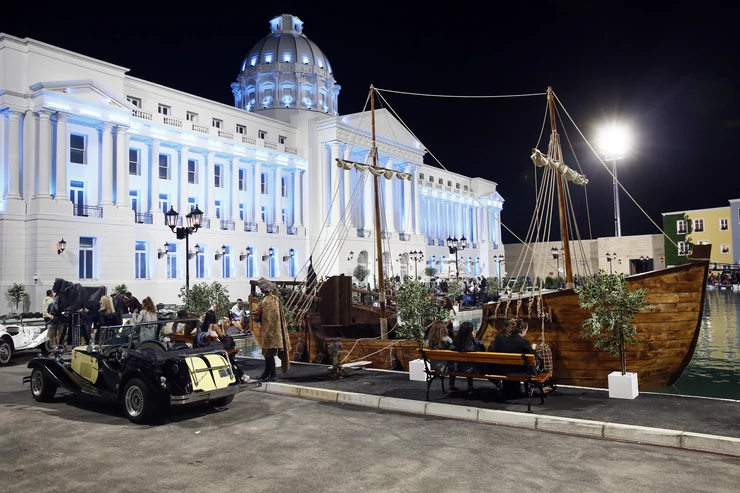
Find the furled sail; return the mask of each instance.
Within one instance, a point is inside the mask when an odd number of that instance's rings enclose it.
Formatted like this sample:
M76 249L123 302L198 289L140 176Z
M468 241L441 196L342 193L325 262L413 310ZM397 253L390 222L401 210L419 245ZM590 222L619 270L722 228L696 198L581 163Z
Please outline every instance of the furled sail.
M411 180L412 176L411 174L393 170L382 168L376 168L373 166L340 159L337 159L337 166L347 170L357 169L357 171L364 172L368 171L376 176L382 176L389 180L393 179L395 177L404 180Z
M559 171L565 180L570 181L577 185L585 185L588 183L588 179L583 175L582 175L570 168L566 165L544 154L537 149L533 149L532 152L531 158L534 164L539 167L548 167Z

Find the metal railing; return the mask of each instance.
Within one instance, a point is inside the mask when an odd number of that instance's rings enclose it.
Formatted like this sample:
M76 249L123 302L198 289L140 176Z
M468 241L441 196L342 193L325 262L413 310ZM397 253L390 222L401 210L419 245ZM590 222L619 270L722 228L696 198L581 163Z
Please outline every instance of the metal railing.
M371 231L366 229L362 229L358 228L357 231L357 237L365 238L370 237Z
M210 219L208 218L204 218L201 222L201 228L208 229L210 229Z
M288 226L286 229L287 234L290 235L297 235L298 232L298 228L295 226Z
M411 239L411 234L409 233L400 233L399 235L400 241L410 241Z
M152 214L146 213L135 213L135 222L138 224L152 224L153 222L153 218Z
M381 239L391 239L392 237L392 232L385 231L381 231Z
M235 222L232 220L220 220L220 229L223 230L235 230Z
M103 216L103 211L102 207L83 205L73 204L73 215L81 217L102 218Z
M267 224L266 230L268 232L266 233L277 234L279 233L279 225L277 224Z
M247 232L258 232L258 226L257 222L244 222L244 231Z

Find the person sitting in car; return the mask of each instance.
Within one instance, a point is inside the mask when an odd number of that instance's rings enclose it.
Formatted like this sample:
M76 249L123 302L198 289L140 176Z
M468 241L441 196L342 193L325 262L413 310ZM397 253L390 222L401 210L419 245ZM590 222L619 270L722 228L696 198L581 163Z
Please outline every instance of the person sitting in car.
M100 299L99 321L93 333L93 340L97 342L98 340L98 328L102 327L122 325L122 319L121 314L115 311L111 296L105 295Z

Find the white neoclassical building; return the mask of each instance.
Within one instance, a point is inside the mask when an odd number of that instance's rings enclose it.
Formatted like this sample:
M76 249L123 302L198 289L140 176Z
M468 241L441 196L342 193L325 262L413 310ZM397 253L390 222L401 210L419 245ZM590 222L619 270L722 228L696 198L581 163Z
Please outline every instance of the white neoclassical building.
M414 274L410 251L424 252L418 271L430 265L443 272L455 272L445 240L448 236L467 237L468 248L458 253L461 272L496 276L495 254L502 254L499 219L503 201L492 181L462 176L423 163L425 148L384 109L375 113L380 166L411 173L412 181L381 181L383 255L375 253L372 185L359 172L341 170L334 164L337 157L365 163L371 147L369 114L338 114L339 90L328 58L303 33L303 22L295 16L283 15L270 20L271 32L248 52L232 87L234 108L127 75L129 69L33 40L0 33L0 250L0 290L15 282L24 283L30 292L33 312L56 276L85 284L113 286L124 283L140 298L150 296L158 303L175 303L188 270L191 284L215 279L227 284L233 297L246 296L248 279L262 276L286 279L300 277L310 255L320 275L350 273L359 262L370 264L382 257L393 274ZM189 248L165 224L164 213L172 208L183 215L197 206L204 212L203 227L189 237Z

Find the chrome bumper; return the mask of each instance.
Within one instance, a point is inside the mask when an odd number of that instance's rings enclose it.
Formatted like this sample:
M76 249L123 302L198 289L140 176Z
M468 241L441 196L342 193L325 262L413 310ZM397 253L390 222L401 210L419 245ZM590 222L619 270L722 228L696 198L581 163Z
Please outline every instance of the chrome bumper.
M206 392L198 392L185 395L178 395L170 396L170 405L182 405L218 399L230 396L246 390L250 387L258 387L262 385L260 381L255 382L241 383L237 385L231 385L225 388Z

